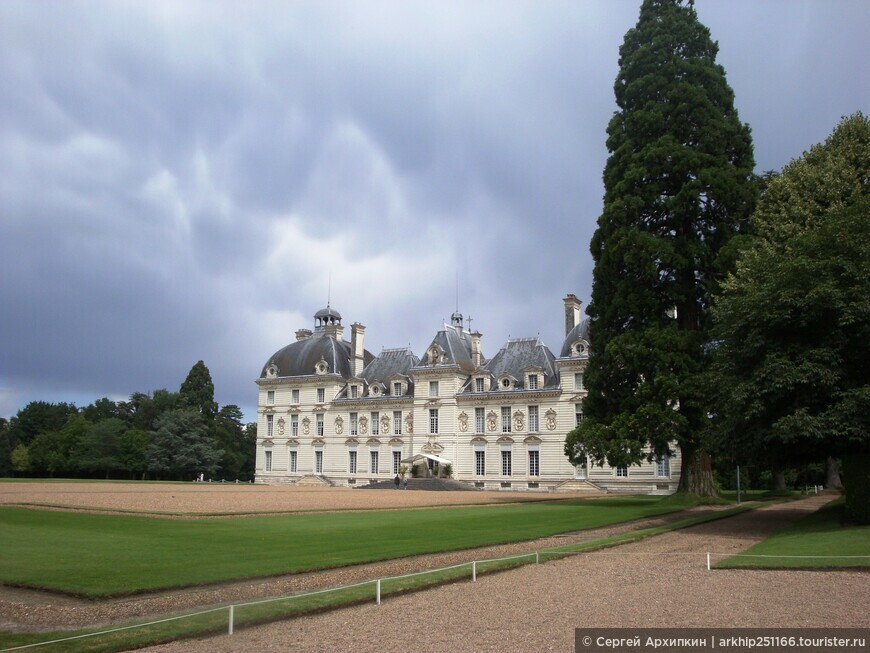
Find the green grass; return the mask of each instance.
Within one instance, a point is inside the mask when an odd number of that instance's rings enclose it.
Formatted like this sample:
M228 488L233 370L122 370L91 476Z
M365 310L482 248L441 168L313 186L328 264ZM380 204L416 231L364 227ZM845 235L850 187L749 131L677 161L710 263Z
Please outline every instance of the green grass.
M100 597L343 566L405 556L526 540L676 511L694 504L691 498L632 497L496 506L419 510L188 520L175 520L137 516L84 514L0 507L0 582L9 585L47 589L92 597Z
M743 555L766 556L771 557L748 557L736 556L728 558L716 564L716 568L780 568L789 567L812 568L855 567L870 567L870 526L857 526L843 525L844 503L842 499L837 500L748 549ZM849 558L836 556L868 556L863 558ZM803 557L779 557L775 556L807 556Z
M176 620L124 630L113 633L52 644L47 650L60 652L109 653L186 638L226 632L228 623L228 608L209 609L201 614L194 613ZM357 585L309 594L277 598L235 607L234 623L237 628L354 604L374 601L375 581L368 581ZM538 557L535 553L501 559L479 561L476 568L478 575L502 571L522 565L586 551L591 551L722 518L757 507L746 504L732 509L681 520L675 523L596 540L541 550ZM395 594L423 589L435 585L471 579L472 563L454 566L403 577L383 579L381 589L382 598ZM73 631L44 633L18 633L0 632L0 647L13 647L108 630L91 628ZM666 504L680 504L685 500L677 498L660 502ZM123 627L149 622L138 621L117 625Z

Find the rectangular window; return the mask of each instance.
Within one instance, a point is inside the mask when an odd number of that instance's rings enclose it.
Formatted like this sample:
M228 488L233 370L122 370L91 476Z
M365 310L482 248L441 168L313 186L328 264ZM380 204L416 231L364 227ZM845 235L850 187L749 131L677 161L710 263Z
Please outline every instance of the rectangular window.
M657 468L656 472L657 476L662 477L670 477L670 471L669 456L660 456L657 461Z
M323 454L322 450L315 450L315 474L323 474Z
M529 470L529 476L539 476L539 450L528 450Z
M485 450L475 450L475 474L479 476L485 475Z
M479 434L484 433L485 425L485 421L484 408L480 407L475 408L475 432Z
M393 385L393 395L395 396L399 396L403 394L402 389L402 383L400 382L394 382Z
M626 466L617 466L616 469L616 476L619 477L627 477L628 475L628 470Z
M584 385L584 375L581 371L577 373L575 373L574 377L575 391L581 391L585 390Z
M536 406L528 406L528 413L529 417L528 422L528 428L529 432L539 432L539 407L535 405Z
M376 450L370 450L370 473L375 474L379 474L379 452Z
M401 457L401 451L395 449L392 453L393 463L393 467L392 474L397 474L399 473Z
M511 470L512 466L511 455L512 452L509 450L501 450L501 476L510 476L512 472Z
M393 430L395 435L402 435L402 415L401 411L393 411Z
M348 452L348 474L357 474L357 451L352 450Z
M534 374L528 376L528 390L534 390L538 389L538 375Z
M325 401L325 389L323 388L317 388L317 403L324 403Z
M273 435L273 424L274 416L271 414L267 414L266 417L267 433L266 437L271 438Z
M429 381L429 397L439 397L439 381Z
M510 407L506 406L501 408L501 423L503 433L510 433L512 429L511 428L511 422Z
M316 416L316 432L318 437L322 437L324 434L324 415L319 413Z
M291 403L295 404L299 404L300 402L300 391L297 389L293 389L291 392Z
M274 390L271 390L267 391L267 404L270 405L274 405L275 399L275 392Z
M479 377L475 379L475 391L481 393L479 392L484 392L484 379L481 377Z
M429 434L438 434L438 409L429 409Z
M293 414L290 419L291 423L291 437L298 437L299 425L299 415Z
M358 397L358 386L356 385L351 385L350 388L350 398L354 399Z
M379 412L371 412L371 432L374 437L380 434L380 429Z
M358 415L355 411L349 414L350 428L350 435L355 437L358 433Z
M582 404L575 404L575 425L579 425L583 418Z
M272 451L265 451L265 472L272 472Z
M293 473L297 472L298 451L292 449L289 453L290 459L289 464L290 462L290 469L289 471Z

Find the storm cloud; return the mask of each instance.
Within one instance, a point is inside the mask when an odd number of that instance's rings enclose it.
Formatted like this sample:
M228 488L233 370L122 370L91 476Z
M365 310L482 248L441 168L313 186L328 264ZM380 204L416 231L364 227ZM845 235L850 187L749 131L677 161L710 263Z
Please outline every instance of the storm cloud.
M349 323L364 323L368 350L410 345L418 355L457 306L484 335L484 354L492 357L507 338L539 335L555 351L564 337L561 298L570 291L589 301L592 263L587 247L601 209L606 126L615 108L612 89L623 35L636 23L640 0L484 2L37 2L12 0L0 4L0 350L0 415L11 416L30 400L89 402L163 387L175 390L199 358L210 367L220 404L238 403L252 419L259 369L330 301ZM863 1L697 0L695 9L716 40L741 119L752 126L758 172L780 168L831 132L841 116L868 109L866 38L870 6Z

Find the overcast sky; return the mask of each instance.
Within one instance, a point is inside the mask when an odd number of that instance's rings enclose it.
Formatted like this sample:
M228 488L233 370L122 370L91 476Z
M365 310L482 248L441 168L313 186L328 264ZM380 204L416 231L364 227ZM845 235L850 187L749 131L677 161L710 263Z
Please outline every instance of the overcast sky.
M606 124L615 109L613 86L622 36L637 22L640 0L492 1L197 2L190 0L120 2L3 0L0 10L0 414L9 417L31 400L72 401L81 406L104 396L122 400L135 391L177 390L193 363L202 358L211 371L219 404L237 404L254 419L258 374L273 352L295 339L295 329L313 327L313 314L330 300L345 321L364 323L368 350L410 345L419 356L456 307L458 278L459 309L483 335L484 355L492 357L509 337L540 336L557 355L564 335L562 299L569 291L589 303L592 261L587 247L602 206ZM697 0L696 11L717 41L741 119L752 126L758 172L779 168L828 135L842 116L870 108L867 41L870 5L866 0Z

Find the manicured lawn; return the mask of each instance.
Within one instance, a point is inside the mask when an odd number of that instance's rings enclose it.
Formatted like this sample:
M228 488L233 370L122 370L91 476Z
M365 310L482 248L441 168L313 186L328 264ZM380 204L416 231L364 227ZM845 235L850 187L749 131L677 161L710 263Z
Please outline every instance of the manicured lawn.
M675 496L664 499L654 497L577 500L518 505L419 510L188 520L58 512L0 507L0 583L42 588L93 596L104 596L341 566L410 555L525 540L675 511L691 506L691 498Z
M745 551L746 555L771 557L731 557L719 563L715 567L760 567L767 568L790 567L814 568L849 567L870 567L870 526L851 526L842 524L844 509L843 499L839 499ZM866 556L861 558L836 557L838 556ZM779 557L775 556L807 556L803 557Z

